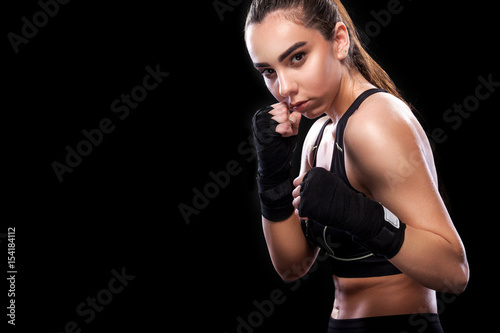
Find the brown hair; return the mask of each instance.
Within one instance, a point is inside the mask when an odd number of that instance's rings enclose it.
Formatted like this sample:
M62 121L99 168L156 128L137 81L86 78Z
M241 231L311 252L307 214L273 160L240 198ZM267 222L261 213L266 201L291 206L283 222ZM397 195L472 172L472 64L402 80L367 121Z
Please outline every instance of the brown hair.
M358 34L354 24L347 11L340 0L253 0L250 8L248 14L245 27L247 28L250 24L257 23L261 23L268 14L279 10L284 11L284 15L291 20L299 22L308 28L313 28L319 31L325 39L330 41L334 37L335 27L338 22L343 22L346 26L349 34L350 42L350 46L346 63L350 69L356 68L369 82L379 88L385 89L393 95L404 101L399 91L390 77L374 59L369 54L365 49Z

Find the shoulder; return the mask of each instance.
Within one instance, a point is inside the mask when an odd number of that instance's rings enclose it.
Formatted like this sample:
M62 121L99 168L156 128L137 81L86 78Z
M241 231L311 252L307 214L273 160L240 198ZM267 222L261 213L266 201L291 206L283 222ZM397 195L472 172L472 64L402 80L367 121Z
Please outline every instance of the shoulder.
M345 144L348 149L361 149L365 148L372 149L380 148L384 147L389 148L395 145L411 145L426 139L426 136L420 124L408 106L404 102L392 95L385 93L381 93L370 96L349 119L346 127L345 140Z
M346 157L360 182L371 191L376 187L389 180L393 181L390 175L403 176L397 179L405 179L415 170L424 168L430 170L433 177L435 173L432 151L426 135L420 124L408 106L404 102L392 95L384 93L370 96L349 119L346 129L344 140L344 145L346 149Z
M405 132L412 131L416 127L420 127L417 120L407 105L402 101L394 96L387 93L379 93L369 97L350 118L348 122L349 132L349 137L354 137L361 131L368 131L361 133L365 135L396 135L400 132Z

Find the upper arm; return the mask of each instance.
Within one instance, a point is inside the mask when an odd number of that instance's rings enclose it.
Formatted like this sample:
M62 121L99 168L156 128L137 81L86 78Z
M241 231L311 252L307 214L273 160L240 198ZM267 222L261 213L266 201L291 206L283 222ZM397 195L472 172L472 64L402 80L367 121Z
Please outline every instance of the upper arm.
M350 118L345 135L346 167L349 177L353 178L353 185L357 184L366 195L379 202L390 210L402 221L412 227L432 232L442 237L456 247L461 247L461 243L442 199L439 194L432 152L428 141L418 122L403 103L399 103L383 97L375 100Z

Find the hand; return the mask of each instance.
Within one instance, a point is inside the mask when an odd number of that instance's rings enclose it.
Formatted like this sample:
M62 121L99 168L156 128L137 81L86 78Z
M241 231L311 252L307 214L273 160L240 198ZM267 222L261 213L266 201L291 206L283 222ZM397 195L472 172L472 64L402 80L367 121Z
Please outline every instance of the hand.
M302 115L298 112L292 112L291 114L286 103L283 102L272 105L273 109L269 112L273 117L271 118L279 124L276 127L275 131L280 134L284 137L296 136L298 134L299 126Z
M309 218L305 217L300 217L298 208L299 208L301 197L300 198L301 186L302 182L303 184L303 180L304 176L308 173L304 173L298 177L294 180L293 184L295 187L294 191L292 193L294 199L293 201L293 205L295 208L295 214L301 219L307 220Z
M258 174L261 178L272 179L278 177L278 181L282 181L289 176L288 173L291 167L291 162L296 145L299 124L301 115L297 112L290 114L286 103L278 103L268 107L263 108L256 112L253 118L253 130L259 165ZM290 179L290 186L292 182Z
M298 129L300 120L296 113L291 115L285 103L279 103L270 107L266 107L257 111L252 120L253 127L254 141L258 159L257 181L259 188L259 194L261 202L262 215L270 221L277 222L282 221L293 214L292 198L293 184L291 173L292 167L291 163L296 146Z
M295 214L304 220L310 219L299 214L307 215L314 221L322 225L344 231L356 241L373 253L384 255L389 259L394 257L399 251L403 243L406 225L387 209L379 203L368 198L364 195L349 188L342 180L326 169L315 167L294 180L295 188L292 192Z

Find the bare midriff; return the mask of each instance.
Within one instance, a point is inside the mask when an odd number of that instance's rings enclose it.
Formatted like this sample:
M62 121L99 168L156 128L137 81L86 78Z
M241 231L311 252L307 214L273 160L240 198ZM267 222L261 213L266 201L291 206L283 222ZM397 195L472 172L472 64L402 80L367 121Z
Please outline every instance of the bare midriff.
M422 286L403 274L399 274L390 276L361 278L341 278L333 275L335 286L335 300L331 318L340 319L348 319L383 316L418 313L437 313L436 296L434 291Z

